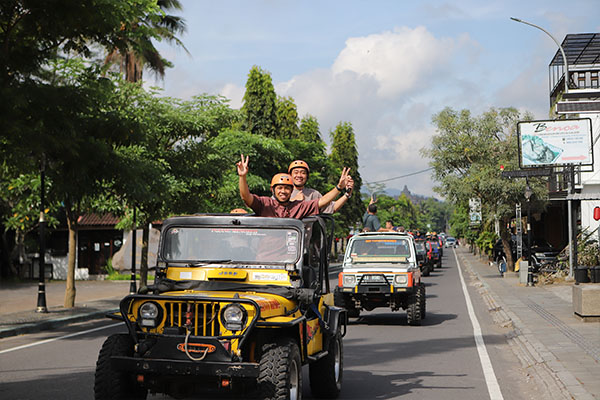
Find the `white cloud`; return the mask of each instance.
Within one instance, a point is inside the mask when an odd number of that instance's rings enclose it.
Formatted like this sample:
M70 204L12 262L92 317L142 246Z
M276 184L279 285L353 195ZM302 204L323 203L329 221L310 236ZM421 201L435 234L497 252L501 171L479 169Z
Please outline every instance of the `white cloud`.
M446 64L456 45L455 41L451 39L437 39L423 26L412 29L407 27L397 28L392 31L355 38L351 38L346 41L346 46L339 54L332 67L332 72L337 75L348 71L353 72L360 76L368 76L374 78L378 84L378 93L383 97L392 97L412 90L425 82Z

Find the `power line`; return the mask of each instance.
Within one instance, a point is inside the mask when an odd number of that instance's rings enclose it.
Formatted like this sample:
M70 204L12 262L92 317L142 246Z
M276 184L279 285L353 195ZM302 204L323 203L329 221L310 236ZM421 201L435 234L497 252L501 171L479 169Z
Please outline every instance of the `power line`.
M407 174L400 176L395 177L377 181L371 182L364 182L367 184L372 184L385 182L398 179L407 177L415 175L429 171L433 169L433 167L432 167L419 171Z

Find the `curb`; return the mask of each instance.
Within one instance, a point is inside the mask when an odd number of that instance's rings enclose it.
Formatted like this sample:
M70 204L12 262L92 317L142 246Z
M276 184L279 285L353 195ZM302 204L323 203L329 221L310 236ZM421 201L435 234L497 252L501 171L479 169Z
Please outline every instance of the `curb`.
M40 331L58 328L74 323L97 319L105 318L107 313L117 312L119 309L109 309L111 310L95 311L90 313L74 315L66 317L22 324L16 327L6 328L0 328L0 338L5 338L24 334L40 332Z
M533 375L538 383L546 389L547 398L559 400L572 399L591 400L596 399L583 386L571 372L566 369L554 355L537 339L533 333L521 320L515 313L511 311L499 297L471 266L471 262L459 253L458 255L474 283L474 287L481 296L488 307L488 311L492 314L492 318L497 325L506 328L513 328L506 336L511 348L523 367L529 374Z

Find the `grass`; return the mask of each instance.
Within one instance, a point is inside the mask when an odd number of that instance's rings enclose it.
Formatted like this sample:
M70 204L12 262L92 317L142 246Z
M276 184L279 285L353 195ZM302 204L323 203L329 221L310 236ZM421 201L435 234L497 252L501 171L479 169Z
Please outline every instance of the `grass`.
M107 273L106 280L119 280L117 281L126 280L131 280L131 273L121 273L113 268L112 263L112 259L109 259L104 269ZM154 280L154 276L148 274L148 281ZM136 273L136 280L140 280L140 275Z

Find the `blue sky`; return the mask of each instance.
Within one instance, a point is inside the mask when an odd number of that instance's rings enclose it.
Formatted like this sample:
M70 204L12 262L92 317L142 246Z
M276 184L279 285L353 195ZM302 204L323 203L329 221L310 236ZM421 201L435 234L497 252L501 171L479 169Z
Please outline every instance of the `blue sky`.
M254 64L270 72L277 95L294 97L300 117L310 113L319 120L322 137L329 143L329 133L341 121L353 123L358 148L360 172L363 181L372 182L408 174L428 168L428 160L420 155L419 149L427 146L435 132L430 118L445 107L468 109L477 115L493 107L513 106L531 112L539 119L547 119L549 106L548 65L558 47L541 30L509 20L513 16L543 27L561 42L567 33L600 32L600 0L457 1L361 0L222 0L216 1L182 0L183 10L180 14L186 21L187 31L180 37L190 54L166 44L159 44L160 52L174 64L162 81L149 82L164 89L165 95L186 99L201 93L221 94L230 99L232 107L240 108L248 72ZM413 193L439 196L432 191L435 185L428 172L387 182L387 187L401 189L406 184Z

